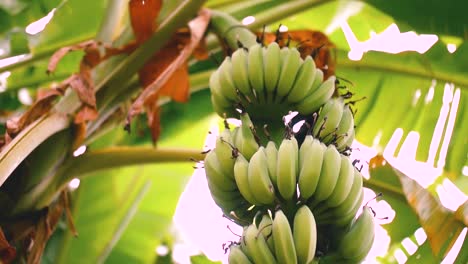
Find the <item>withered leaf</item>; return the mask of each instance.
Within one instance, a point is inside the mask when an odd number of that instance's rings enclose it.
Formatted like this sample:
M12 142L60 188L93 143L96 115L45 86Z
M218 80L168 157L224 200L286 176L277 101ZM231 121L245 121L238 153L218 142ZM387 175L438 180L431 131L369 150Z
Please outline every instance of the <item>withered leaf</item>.
M465 225L457 219L455 215L444 207L437 198L433 196L430 192L422 187L415 181L396 169L393 168L401 183L403 191L408 203L418 216L421 225L426 233L433 253L442 259L452 247Z
M136 37L137 42L141 43L148 39L152 34L156 30L157 26L155 22L157 17L158 16L162 6L162 0L129 0L129 9L131 24L134 33Z
M6 123L6 131L9 137L13 138L24 128L33 122L41 116L49 111L52 107L52 103L61 93L60 91L55 89L51 89L38 100L20 117L9 118Z
M153 142L156 142L160 132L159 116L159 106L155 105L160 96L168 96L177 101L184 102L188 100L189 96L189 88L187 64L187 59L193 52L202 38L210 19L210 14L207 9L203 9L196 18L189 22L190 34L185 30L179 31L168 44L160 51L156 53L153 57L142 69L139 73L140 77L140 81L145 88L132 105L128 113L126 123L126 129L129 130L131 121L133 117L142 112L144 106L150 107L153 114L148 115L149 125L152 130Z
M63 196L68 194L64 190L61 194L60 198L48 208L41 216L36 223L34 232L33 233L33 242L32 247L28 255L27 260L27 264L40 263L46 244L56 227L63 214L68 208L68 198ZM72 219L68 218L69 227L73 233L77 233L76 232ZM71 217L67 212L67 217Z
M11 263L14 259L16 256L16 249L10 245L5 236L1 227L0 228L0 263Z
M48 64L47 73L49 74L55 71L57 65L62 58L67 54L72 51L83 50L86 52L88 50L98 50L98 47L102 44L93 40L89 40L78 44L60 48L60 49L55 52L51 57Z

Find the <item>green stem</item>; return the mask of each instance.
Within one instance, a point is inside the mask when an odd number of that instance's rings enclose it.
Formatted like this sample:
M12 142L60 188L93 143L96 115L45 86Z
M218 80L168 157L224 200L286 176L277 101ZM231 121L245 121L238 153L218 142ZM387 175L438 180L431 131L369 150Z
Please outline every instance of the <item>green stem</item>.
M71 119L67 116L59 113L52 113L54 114L45 115L40 118L24 129L0 152L0 187L21 162L39 145L52 135L67 128Z
M73 73L67 72L69 73L59 73L48 76L43 76L32 78L25 79L22 81L16 82L15 85L9 86L8 87L8 91L17 90L26 87L31 87L40 85L44 85L45 82L50 82L59 81L63 80L71 75Z
M238 48L238 42L247 48L256 44L256 38L255 34L248 29L242 26L240 22L233 17L226 13L213 10L212 9L211 26L216 35L223 37L226 41L229 47L234 50Z
M197 160L203 160L204 156L199 149L156 148L148 147L110 147L110 148L89 152L75 158L68 159L60 168L54 176L38 184L38 186L24 198L18 202L17 210L20 211L34 205L34 209L40 209L48 205L55 198L56 194L66 186L71 179L76 178L82 178L93 172L120 167L134 165L174 162L193 162L192 159Z

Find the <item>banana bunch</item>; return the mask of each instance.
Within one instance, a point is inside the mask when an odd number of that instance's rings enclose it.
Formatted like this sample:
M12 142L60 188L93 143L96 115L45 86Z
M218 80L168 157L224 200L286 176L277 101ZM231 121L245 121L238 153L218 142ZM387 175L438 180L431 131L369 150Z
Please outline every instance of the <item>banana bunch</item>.
M265 118L272 115L280 117L291 111L297 111L304 115L312 114L331 98L335 90L336 77L332 76L325 81L322 70L316 68L315 62L310 55L303 59L296 48L280 47L275 41L266 47L260 44L253 45L249 49L239 48L230 57L226 57L217 70L211 75L209 83L213 108L220 116L235 117L236 113L235 109L242 105L254 120Z
M322 107L315 122L312 134L314 137L320 139L320 141L328 145L333 144L335 145L339 152L341 152L351 145L354 139L354 117L349 105L345 105L343 97L329 99Z
M230 252L228 258L229 264L242 263L282 263L305 264L309 263L314 259L317 241L317 230L314 216L309 208L304 205L297 210L291 225L283 211L279 210L275 212L273 219L267 214L262 215L261 219L258 225L254 223L246 227L239 242L234 244L230 248Z

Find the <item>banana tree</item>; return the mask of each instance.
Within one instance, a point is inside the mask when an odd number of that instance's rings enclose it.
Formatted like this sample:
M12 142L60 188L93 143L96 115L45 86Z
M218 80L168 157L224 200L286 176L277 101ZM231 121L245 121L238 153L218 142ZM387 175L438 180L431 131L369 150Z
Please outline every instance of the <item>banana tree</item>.
M0 206L0 262L60 263L89 262L145 263L171 261L156 254L154 250L160 244L171 249L176 239L171 231L172 219L179 198L193 171L193 160L202 160L204 139L213 120L219 120L211 104L211 94L208 85L211 74L239 39L235 33L247 29L264 38L274 36L280 24L285 25L289 34L312 42L319 53L329 48L327 61L355 98L366 98L355 103L356 141L376 151L370 158L353 151L369 173L363 185L378 194L396 211L393 220L381 223L391 239L388 253L377 258L380 263L395 263L399 252L410 263L439 263L453 247L456 251L454 263L467 263L468 238L458 246L457 238L463 241L468 223L467 136L466 107L468 80L466 75L468 52L466 43L468 23L462 13L468 5L460 0L449 3L412 1L327 1L323 0L269 1L182 0L174 1L88 1L67 0L33 1L16 0L0 3ZM392 54L379 51L370 43L384 33L395 23L402 32L414 31L420 34L435 34L437 41L426 53L405 50ZM461 193L464 201L449 209L442 204L440 188L448 184ZM430 175L412 172L397 163L404 158L414 161L409 166L431 166ZM419 243L415 234L422 228L428 239ZM409 239L417 250L408 250L404 243ZM415 39L405 38L402 44L408 48ZM417 147L409 153L407 145L415 141ZM235 18L233 22L220 19L227 14ZM41 32L39 21L47 25ZM245 18L245 27L237 24Z

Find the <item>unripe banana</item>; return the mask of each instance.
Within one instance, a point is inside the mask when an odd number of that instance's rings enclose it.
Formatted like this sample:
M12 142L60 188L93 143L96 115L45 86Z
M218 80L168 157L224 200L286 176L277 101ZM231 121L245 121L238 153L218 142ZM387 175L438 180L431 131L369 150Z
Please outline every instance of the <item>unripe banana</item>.
M257 150L259 146L257 142L253 133L253 124L248 114L243 112L240 117L241 123L240 130L236 136L236 140L234 141L235 145L248 161L252 156Z
M204 166L207 178L211 182L217 186L220 190L229 192L237 189L237 186L235 182L231 177L224 174L221 164L215 152L211 150L206 156L204 162Z
M264 237L254 224L251 224L247 229L245 236L245 243L249 253L254 263L271 263L273 264L277 262L273 254L269 249Z
M277 159L278 151L275 142L270 140L267 144L265 148L265 153L267 158L267 162L269 175L274 187L277 187Z
M275 91L279 79L281 68L281 64L280 47L275 41L269 44L264 53L264 67L263 71L265 83L265 87L267 94L271 94L270 99L272 99L273 92Z
M232 78L232 64L231 59L230 57L226 57L223 62L219 67L217 71L219 76L220 77L218 77L221 89L222 92L220 94L232 101L236 101L238 99L238 95L236 87Z
M245 253L244 253L239 245L233 245L229 248L230 250L228 258L228 263L231 264L252 264L252 263Z
M216 143L214 151L215 152L220 163L224 173L228 176L232 177L233 180L234 178L233 170L235 159L233 155L233 143L231 137L231 132L229 128L225 128L216 139Z
M235 87L244 95L248 96L252 94L252 88L251 90L248 74L248 64L247 51L242 48L238 48L232 55L232 78L234 82Z
M339 153L336 149L334 145L329 145L324 153L324 156L318 184L314 194L313 198L317 203L326 200L331 195L336 185L340 170L341 158Z
M292 199L294 194L296 190L296 176L298 164L297 153L297 141L292 139L284 138L278 150L277 163L277 180L278 190L283 198L287 200Z
M339 176L335 187L333 191L331 196L325 201L325 204L330 207L335 207L342 203L346 198L351 189L353 183L354 177L354 167L351 162L350 158L340 154L341 158L341 162Z
M346 147L346 142L349 138L354 135L354 118L350 108L349 109L349 105L345 105L343 110L343 114L336 133L337 137L336 144L338 150L341 151Z
M273 236L275 248L276 257L279 263L297 264L297 256L295 247L294 240L290 225L287 218L283 212L280 210L275 212L275 215L273 221Z
M351 224L359 209L362 205L362 202L364 197L364 193L362 192L361 192L358 199L356 199L353 205L345 212L341 212L340 211L341 215L332 219L331 219L330 223L335 226L339 227L344 226Z
M209 83L211 94L219 105L225 108L231 106L231 103L229 99L223 95L223 89L220 83L219 78L219 71L214 71L210 77L209 82Z
M267 162L267 158L265 154L265 151L262 145L252 157L249 163L248 172L248 176L251 189L256 200L264 204L268 205L273 203L275 198L275 191L268 172Z
M290 92L287 96L287 101L290 103L296 103L302 100L312 87L315 77L315 72L316 66L314 61L311 56L307 56L307 57L304 61L299 70L295 81L293 87Z
M314 216L308 206L304 205L297 210L294 218L293 233L295 248L297 256L297 262L300 264L308 264L314 258L315 254L316 247L317 241L317 233L316 224Z
M310 89L306 95L307 96L311 95L312 94L320 87L324 80L324 75L322 70L317 68L316 69L314 75L314 80L312 84Z
M320 85L320 87L311 94L306 97L300 102L298 103L297 107L297 111L301 114L305 115L310 114L316 111L326 102L330 99L334 92L335 88L335 84L336 76L330 76L327 80Z
M285 50L287 52L282 52L282 65L277 87L276 94L277 101L281 101L291 90L293 87L296 76L302 63L302 59L301 59L299 51L297 49L293 48L284 47L281 51Z
M334 137L333 132L336 132L342 117L344 105L343 97L338 98L333 98L326 102L319 114L316 122L314 127L313 134L316 138L320 138L322 142L328 144L332 141Z
M267 242L269 248L271 252L275 252L274 244L274 240L272 234L272 224L273 222L271 218L268 214L264 214L262 217L262 218L259 225L258 224L258 229L262 234Z
M227 112L230 112L226 110L227 108L220 105L219 99L217 98L212 94L211 95L211 101L213 109L218 115L222 116L227 115L225 116L229 116Z
M248 75L251 86L256 95L259 100L263 101L265 94L265 84L263 70L264 66L263 61L263 47L259 44L249 47L248 58Z
M250 254L248 247L247 249L246 238L247 232L251 224L243 227L243 232L239 242L240 243L240 247L241 249L250 260L254 260L252 258L251 252Z
M345 259L359 262L366 256L372 246L374 239L374 226L373 215L367 206L364 206L363 211L356 221L351 227L350 231L344 235L340 242L337 250L340 255Z
M296 182L298 181L299 177L299 145L297 141L297 140L294 135L291 135L291 140L293 144L294 150L293 155L294 153L294 157L293 158L297 161L295 162L296 166Z
M309 199L315 192L319 181L323 164L325 150L327 149L325 145L318 140L313 138L312 136L308 135L301 146L300 154L300 158L298 158L302 161L302 165L300 168L298 185L301 198L305 200Z
M249 163L244 157L241 153L239 153L236 159L234 166L234 175L237 186L240 192L245 199L250 203L256 205L260 205L261 203L254 197L253 192L254 192L251 188L248 177L248 171Z
M324 203L320 204L320 206L314 211L317 216L317 220L322 223L324 219L331 219L344 216L345 214L349 213L350 208L354 208L353 207L357 201L358 202L363 192L362 185L362 177L360 173L354 168L353 178L353 182L350 190L343 202L337 206L330 208ZM309 204L313 209L313 204Z

